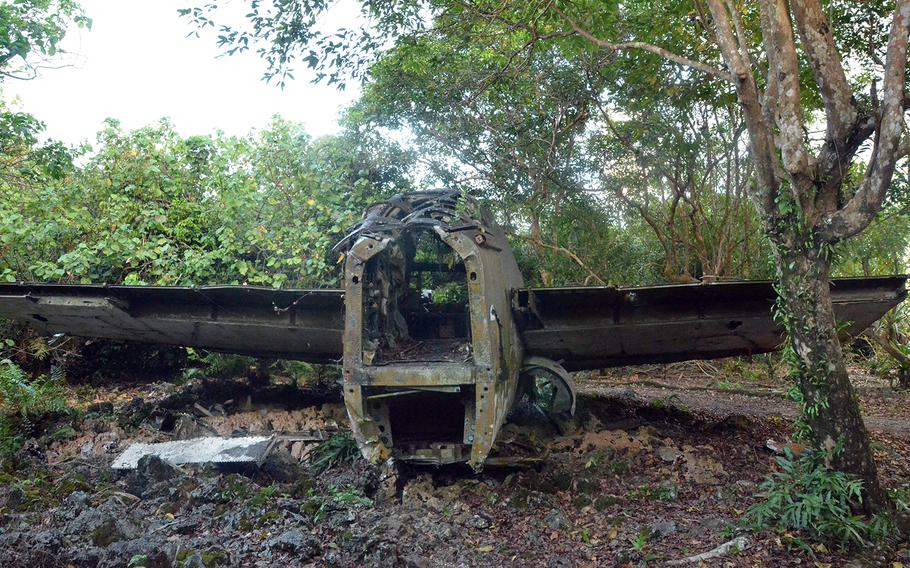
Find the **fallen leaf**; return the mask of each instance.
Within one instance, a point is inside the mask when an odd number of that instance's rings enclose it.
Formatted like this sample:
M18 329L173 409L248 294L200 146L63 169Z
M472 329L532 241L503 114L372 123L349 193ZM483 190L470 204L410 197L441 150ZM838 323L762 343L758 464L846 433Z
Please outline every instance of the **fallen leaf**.
M484 553L488 553L493 551L493 547L489 545L485 545L477 548L478 552Z

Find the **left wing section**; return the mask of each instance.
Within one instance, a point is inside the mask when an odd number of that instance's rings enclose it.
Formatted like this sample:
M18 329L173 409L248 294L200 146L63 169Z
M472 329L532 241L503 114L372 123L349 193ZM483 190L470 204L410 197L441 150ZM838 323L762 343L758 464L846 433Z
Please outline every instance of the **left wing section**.
M64 333L78 336L192 347L248 355L294 359L318 363L336 363L342 356L343 313L343 291L328 289L304 290L283 290L250 286L170 287L28 284L0 284L0 317L22 321L43 334Z

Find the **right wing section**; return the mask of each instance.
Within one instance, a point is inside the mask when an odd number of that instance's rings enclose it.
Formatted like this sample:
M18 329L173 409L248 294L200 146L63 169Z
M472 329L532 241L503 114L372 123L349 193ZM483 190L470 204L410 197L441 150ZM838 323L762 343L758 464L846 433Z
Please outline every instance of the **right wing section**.
M318 363L335 363L342 357L344 294L342 290L284 290L250 286L176 287L28 284L0 284L0 317L24 322L37 331L45 334L64 333L78 336L192 347L246 355L295 359Z
M601 287L533 288L517 290L514 297L514 306L527 356L542 356L560 362L565 369L572 371L648 363L661 363L763 353L775 350L780 346L783 332L772 318L772 308L777 296L770 281L745 281L628 288ZM850 324L845 332L853 336L860 333L906 297L906 276L834 279L831 283L831 294L837 321Z

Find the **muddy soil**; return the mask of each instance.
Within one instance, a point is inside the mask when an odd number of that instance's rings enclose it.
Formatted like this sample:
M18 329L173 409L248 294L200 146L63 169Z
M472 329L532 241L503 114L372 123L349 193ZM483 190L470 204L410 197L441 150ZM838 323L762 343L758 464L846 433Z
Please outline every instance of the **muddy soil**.
M767 440L788 441L794 408L781 396L782 386L728 378L720 385L698 366L669 366L634 369L580 380L579 410L573 423L556 426L530 409L520 409L501 435L504 454L517 447L546 456L533 467L488 468L478 475L463 467L431 468L389 464L374 467L360 460L340 462L316 476L309 465L319 441L347 428L342 404L331 393L285 385L251 387L245 380L196 382L179 387L168 383L111 385L92 390L85 414L76 421L61 416L41 424L20 454L5 465L0 493L0 566L527 566L654 566L710 550L738 536L748 537L748 549L705 563L710 566L841 566L864 555L818 546L807 552L786 534L748 532L737 522L756 499L757 486L774 468L774 455L766 448ZM263 467L230 471L211 467L175 467L155 459L145 459L135 472L116 472L108 465L132 441L163 441L215 433L223 435L279 432L284 440ZM910 482L910 434L904 412L906 395L862 373L855 373L885 481L890 487ZM908 562L904 547L883 562Z

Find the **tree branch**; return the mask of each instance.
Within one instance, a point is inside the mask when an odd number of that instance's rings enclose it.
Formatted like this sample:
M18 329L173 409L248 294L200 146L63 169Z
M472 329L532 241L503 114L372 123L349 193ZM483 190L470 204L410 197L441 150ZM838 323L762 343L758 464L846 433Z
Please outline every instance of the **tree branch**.
M849 134L857 117L857 113L852 91L849 86L828 20L818 0L792 0L791 4L800 38L809 60L825 106L828 140L834 142L839 146Z
M742 57L735 39L726 7L721 0L706 0L715 24L717 41L727 66L736 78L735 85L749 133L750 146L753 156L757 183L755 199L764 219L773 225L777 222L778 216L776 198L779 187L779 181L775 173L776 153L771 133L763 115L763 109L751 67Z
M778 139L782 163L791 180L791 192L807 218L812 218L814 211L814 202L813 181L809 173L809 155L804 143L805 134L803 127L800 94L800 81L796 49L791 20L785 0L770 0L761 2L763 33L767 40L768 73L776 77L777 93L768 93L775 98L777 111Z
M576 34L599 47L613 51L634 50L641 50L653 53L680 65L701 71L719 79L729 82L735 82L734 77L730 74L707 64L678 55L658 46L641 42L630 42L614 43L602 40L580 26L555 5L551 5L551 9L566 21Z
M899 145L903 127L904 87L906 72L908 37L910 33L910 0L898 0L893 17L886 54L880 121L869 165L858 190L844 207L830 216L820 230L821 236L830 242L835 242L857 234L867 227L881 208L887 189L890 184L899 153Z

